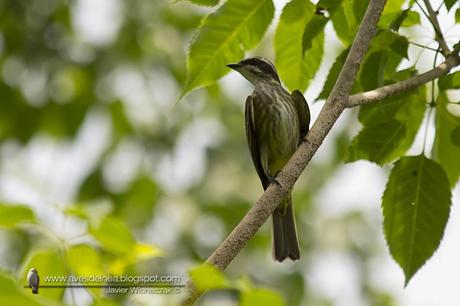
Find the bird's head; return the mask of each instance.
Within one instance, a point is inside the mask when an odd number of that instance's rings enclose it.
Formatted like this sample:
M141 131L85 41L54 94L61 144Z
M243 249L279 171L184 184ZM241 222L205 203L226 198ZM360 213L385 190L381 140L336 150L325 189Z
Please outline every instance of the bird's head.
M37 273L37 269L36 268L32 268L28 271L32 273Z
M275 66L268 60L264 58L260 57L250 57L239 62L235 64L229 64L226 66L238 72L250 82L255 85L261 82L274 82L281 83L277 73Z

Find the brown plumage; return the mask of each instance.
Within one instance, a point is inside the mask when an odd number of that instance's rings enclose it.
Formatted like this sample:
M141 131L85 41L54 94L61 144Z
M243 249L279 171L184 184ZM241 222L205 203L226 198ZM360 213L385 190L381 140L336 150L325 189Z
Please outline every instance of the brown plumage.
M254 91L246 100L245 114L246 132L249 147L256 170L265 190L275 178L277 173L282 169L296 149L302 139L309 130L310 114L307 102L301 93L296 90L290 95L282 86L273 64L264 58L256 57L243 60L237 64L230 64L229 67L236 70L252 83L255 87ZM273 213L273 255L276 260L282 261L288 257L293 260L300 259L300 252L298 243L291 195L289 194Z

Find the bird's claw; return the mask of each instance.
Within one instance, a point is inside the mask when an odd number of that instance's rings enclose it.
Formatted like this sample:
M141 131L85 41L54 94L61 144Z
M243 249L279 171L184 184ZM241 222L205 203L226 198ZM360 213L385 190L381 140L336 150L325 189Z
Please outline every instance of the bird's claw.
M277 179L276 180L277 173L278 175L279 171L274 175L276 176L271 177L273 176L268 176L268 177L270 184L275 184L281 187L281 185Z
M307 143L305 144L311 145L311 143L306 137L302 137L301 142L303 143Z

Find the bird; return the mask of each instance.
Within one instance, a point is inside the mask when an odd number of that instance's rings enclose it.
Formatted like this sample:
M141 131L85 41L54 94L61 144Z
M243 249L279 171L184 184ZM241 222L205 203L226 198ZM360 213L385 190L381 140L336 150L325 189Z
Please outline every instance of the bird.
M39 281L39 277L36 268L31 268L28 273L27 278L28 284L31 289L32 287L32 293L34 294L38 294Z
M265 191L272 182L277 183L276 176L284 166L308 133L310 121L310 112L307 101L299 90L294 90L291 94L283 87L274 64L263 57L256 56L244 59L237 63L227 64L228 67L238 72L254 86L254 90L247 98L245 104L245 122L246 136L253 163ZM300 259L300 253L291 194L289 194L274 211L272 215L273 225L273 256L275 260L281 262L288 258L294 261Z

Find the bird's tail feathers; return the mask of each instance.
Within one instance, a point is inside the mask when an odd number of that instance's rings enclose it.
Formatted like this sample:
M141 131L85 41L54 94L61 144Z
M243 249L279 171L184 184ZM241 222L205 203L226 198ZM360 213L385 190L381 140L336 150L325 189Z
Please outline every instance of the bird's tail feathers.
M280 262L289 257L292 260L298 260L300 257L300 251L297 236L291 195L289 195L280 206L280 208L276 209L273 214L273 255L275 259ZM287 207L284 209L281 207Z

